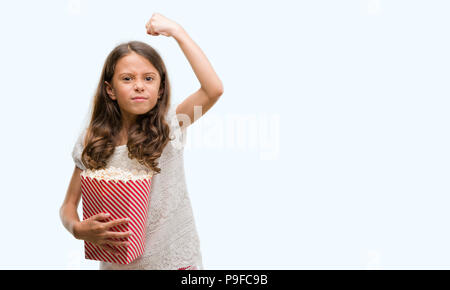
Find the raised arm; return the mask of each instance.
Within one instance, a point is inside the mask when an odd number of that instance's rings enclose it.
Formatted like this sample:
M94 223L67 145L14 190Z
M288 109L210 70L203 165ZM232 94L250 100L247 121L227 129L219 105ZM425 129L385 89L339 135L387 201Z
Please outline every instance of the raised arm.
M182 26L163 16L161 14L155 13L149 21L146 26L148 34L156 36L160 34L167 36L171 36L176 40L190 64L196 76L200 83L200 88L180 103L176 109L177 116L183 114L189 116L189 122L182 124L183 118L179 118L181 126L187 127L208 111L217 101L223 93L223 85L206 56L201 49L189 36ZM194 109L198 105L201 109L201 114L194 119Z

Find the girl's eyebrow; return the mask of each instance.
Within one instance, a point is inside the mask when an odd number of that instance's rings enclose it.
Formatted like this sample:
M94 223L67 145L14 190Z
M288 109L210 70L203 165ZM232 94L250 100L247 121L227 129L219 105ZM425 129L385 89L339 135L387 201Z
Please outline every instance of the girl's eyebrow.
M128 74L129 75L135 75L133 73L129 72L123 72L125 73L121 73L120 76ZM156 73L152 72L148 72L144 73L144 75L149 74L154 75L158 75Z

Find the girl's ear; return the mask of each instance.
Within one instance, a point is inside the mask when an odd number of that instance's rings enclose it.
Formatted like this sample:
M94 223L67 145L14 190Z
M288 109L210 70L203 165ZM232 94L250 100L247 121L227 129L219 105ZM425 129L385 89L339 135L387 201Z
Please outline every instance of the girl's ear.
M106 81L105 80L106 90L108 94L112 100L116 100L116 98L113 91L112 86Z

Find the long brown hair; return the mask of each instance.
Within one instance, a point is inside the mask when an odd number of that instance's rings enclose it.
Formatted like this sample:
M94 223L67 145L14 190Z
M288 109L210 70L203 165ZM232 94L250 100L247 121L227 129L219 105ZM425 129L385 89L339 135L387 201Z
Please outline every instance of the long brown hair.
M164 148L169 141L169 127L164 117L170 105L170 85L165 65L158 52L149 45L138 41L132 41L118 45L112 50L108 56L103 67L99 83L94 97L92 114L84 142L84 148L81 158L87 169L105 169L108 159L114 152L116 144L122 125L122 118L120 109L116 100L112 100L107 94L105 82L112 83L115 68L119 59L134 52L148 59L158 71L161 80L160 87L160 97L154 108L144 114L136 116L136 122L129 127L128 134L128 158L137 159L139 163L151 169L155 174L160 173L157 160L161 155Z

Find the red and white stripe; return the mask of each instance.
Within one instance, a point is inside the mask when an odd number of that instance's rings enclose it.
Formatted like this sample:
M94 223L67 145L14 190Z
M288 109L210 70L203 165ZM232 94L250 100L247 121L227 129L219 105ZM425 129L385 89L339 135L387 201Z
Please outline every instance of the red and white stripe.
M193 265L190 265L190 266L179 268L177 269L180 270L197 270L197 266Z
M81 185L83 213L83 220L87 219L94 215L101 213L109 213L111 216L107 221L118 219L127 218L131 220L128 224L115 226L109 230L119 232L126 232L130 230L133 235L129 238L119 240L123 241L127 241L131 244L128 247L116 246L112 247L121 253L117 255L114 255L92 243L85 241L85 258L88 259L121 264L128 264L144 253L146 221L150 199L151 179L123 181L107 181L105 180L81 176Z

